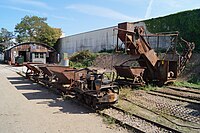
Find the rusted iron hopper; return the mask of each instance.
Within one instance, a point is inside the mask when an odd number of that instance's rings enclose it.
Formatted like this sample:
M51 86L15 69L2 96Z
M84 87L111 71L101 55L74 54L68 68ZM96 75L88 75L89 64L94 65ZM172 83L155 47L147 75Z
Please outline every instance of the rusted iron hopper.
M38 82L38 78L39 80L40 76L43 76L41 74L41 70L37 67L40 65L45 65L42 63L27 63L23 65L27 67L26 76L27 78L32 79L37 82Z
M68 70L68 67L64 66L62 66L51 64L47 64L49 65L42 65L38 66L40 70L41 70L45 77L51 78L54 77L54 72L53 74L52 70L63 71Z
M49 67L51 67L51 66L47 65L46 66L45 65L44 66L39 66L40 69L40 68L44 75L46 76L51 77L53 76L53 72L52 71L50 71ZM53 67L53 66L52 66Z
M43 78L39 80L47 86L50 87L52 87L55 82L55 74L51 71L49 67L62 67L54 64L49 64L47 65L42 65L38 66L41 71L43 75Z
M143 76L145 69L144 67L138 67L122 66L114 66L115 69L117 73L117 76L116 81L120 84L124 84L139 85L144 85L145 81L144 83ZM123 79L119 78L122 77L123 77Z
M86 77L87 71L88 70L83 69L79 70L74 68L64 67L48 67L53 73L54 75L55 73L56 78L56 82L55 87L60 89L63 93L70 93L72 91L74 83L75 80L79 80L81 78Z
M50 71L54 72L52 73L55 74L58 79L58 82L61 84L69 84L72 82L70 81L74 79L74 74L77 69L72 68L68 68L64 67L66 68L60 67L49 67Z

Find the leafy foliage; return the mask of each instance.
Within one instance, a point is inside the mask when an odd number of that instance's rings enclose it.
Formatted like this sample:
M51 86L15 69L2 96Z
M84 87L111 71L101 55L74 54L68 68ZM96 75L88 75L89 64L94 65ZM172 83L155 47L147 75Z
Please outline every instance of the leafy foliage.
M200 51L200 37L199 39L200 33L200 23L199 25L200 19L200 9L198 9L194 10L186 11L175 14L169 15L164 17L154 18L156 19L151 19L144 21L149 31L153 33L161 32L174 31L178 31L180 32L180 36L187 40L195 43L196 44L196 48L195 49L197 52Z
M21 22L15 26L15 32L19 34L17 36L17 40L18 42L29 41L35 41L35 40L37 36L38 30L42 28L46 25L48 24L45 21L48 19L46 18L42 18L35 16L29 17L31 16L24 16L26 17L22 18Z
M0 43L5 43L3 42L7 43L12 41L10 40L12 40L14 35L13 34L13 33L9 31L5 28L1 28L0 33ZM0 52L4 50L6 46L4 45L0 45Z
M43 28L39 29L38 34L38 38L36 38L36 41L45 43L51 46L55 46L54 45L57 41L58 39L61 35L62 34L60 29L56 28L52 28L47 25L46 24Z
M85 51L81 51L74 54L70 57L70 66L77 67L86 67L91 66L93 62L96 57L97 56L93 53L92 53L88 50L83 50Z
M195 74L192 74L189 80L188 81L189 83L198 84L200 85L200 79L199 75Z
M13 35L14 37L13 33L9 31L5 28L1 28L0 33L0 43L3 42L7 42L11 40L12 38L13 40Z
M37 41L45 43L51 46L52 46L56 43L57 39L61 36L61 29L56 28L52 28L45 22L47 19L48 18L43 18L36 16L24 16L26 17L22 18L21 22L15 26L15 31L17 34L17 41L20 42L33 41Z

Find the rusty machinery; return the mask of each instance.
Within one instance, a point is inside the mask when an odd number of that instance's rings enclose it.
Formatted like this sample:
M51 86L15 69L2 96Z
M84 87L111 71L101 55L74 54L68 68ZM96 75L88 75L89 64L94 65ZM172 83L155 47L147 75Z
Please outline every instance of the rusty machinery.
M115 103L118 99L119 90L118 86L114 85L113 84L112 80L110 80L107 76L106 78L106 73L109 73L105 71L105 72L98 73L98 71L93 69L94 70L87 69L87 73L85 77L83 76L78 79L80 80L76 80L74 85L74 90L78 99L85 102L86 104L90 105L94 108L101 108Z
M146 83L154 82L158 85L162 85L167 82L175 80L180 73L184 68L186 64L190 58L195 45L192 43L188 42L183 39L179 39L179 33L177 32L172 33L146 34L142 27L133 26L135 24L126 22L124 23L120 23L116 29L118 32L118 37L122 42L123 45L119 45L117 39L117 46L116 50L118 51L122 49L128 54L133 56L133 60L136 61L137 66L131 66L124 63L118 66L114 66L117 73L117 77L116 81L120 84L143 85ZM159 37L166 37L167 35L170 39L170 43L169 47L163 56L164 57L159 57L157 54L148 42L148 38L153 37L157 37L157 43L159 43ZM176 49L177 42L185 46L185 48L182 54L179 54Z
M28 63L25 65L28 69L26 76L36 82L40 82L49 87L53 87L55 88L60 92L64 94L68 94L75 95L77 99L81 101L94 108L100 108L109 106L110 104L114 104L118 99L119 90L118 86L112 84L113 82L107 78L105 72L98 73L98 71L94 69L85 68L83 69L79 69L62 66L55 65L39 64L34 64Z
M106 78L104 73L97 73L97 70L85 68L81 69L70 68L66 69L68 70L60 71L54 67L55 68L53 70L51 66L50 69L56 76L57 80L56 86L64 93L66 93L75 94L76 98L90 106L94 108L101 108L115 103L118 99L118 92L119 94L118 86L112 84L112 80L109 80Z

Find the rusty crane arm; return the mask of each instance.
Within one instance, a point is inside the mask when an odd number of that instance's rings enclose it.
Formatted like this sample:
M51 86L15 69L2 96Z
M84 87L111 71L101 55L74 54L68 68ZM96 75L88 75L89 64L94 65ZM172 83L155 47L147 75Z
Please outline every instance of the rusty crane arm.
M144 71L136 71L138 68L123 66L122 65L118 66L114 66L116 70L118 76L116 77L124 77L126 81L131 76L125 76L128 75L132 75L133 82L132 85L136 82L140 82L144 83L143 79L147 82L155 81L156 82L160 84L162 84L166 82L166 81L175 80L180 72L181 72L190 58L192 54L192 50L194 49L194 44L186 41L182 39L183 42L185 42L186 48L182 55L181 56L177 55L175 56L179 56L175 59L174 56L176 52L176 49L174 49L175 53L174 51L173 60L170 56L172 55L167 55L168 58L167 58L160 60L155 51L151 48L149 44L145 39L144 37L149 35L144 35L144 29L140 27L135 26L131 23L125 22L126 23L122 23L118 24L118 28L116 28L118 31L118 38L121 40L125 47L124 47L127 54L131 55L134 57L139 57L137 60L140 66L139 67ZM178 37L178 33L176 32L176 33L167 35L170 37ZM149 36L167 36L164 34L152 34ZM176 47L176 44L173 46ZM123 73L126 72L126 74Z

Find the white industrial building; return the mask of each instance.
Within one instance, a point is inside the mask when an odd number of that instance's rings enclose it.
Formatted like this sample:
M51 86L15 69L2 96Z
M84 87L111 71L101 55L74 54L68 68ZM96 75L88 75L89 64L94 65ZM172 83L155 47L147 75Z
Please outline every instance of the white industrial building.
M110 27L96 30L82 33L64 37L59 39L57 47L58 52L61 54L61 58L62 57L62 53L67 53L70 55L78 51L86 50L90 50L92 52L98 52L102 50L108 50L113 49L116 47L117 41L117 35L118 31L113 29L117 28L117 26L112 26L114 27ZM158 38L160 39L159 42L162 42L159 47L165 48L168 47L167 42L170 41L170 38L166 38ZM156 41L158 41L154 38L149 38L148 42L153 45L150 47L154 48L157 47ZM144 22L138 22L133 24L136 26L143 26L147 34L148 32L149 34L148 30L147 30ZM122 43L119 39L119 44Z
M114 27L110 27L102 29L91 31L74 35L64 37L59 39L58 49L59 53L68 53L69 55L74 53L75 52L85 50L89 50L93 52L97 52L103 50L107 50L112 49L115 47L117 40L117 31L113 29L116 28L115 25Z

